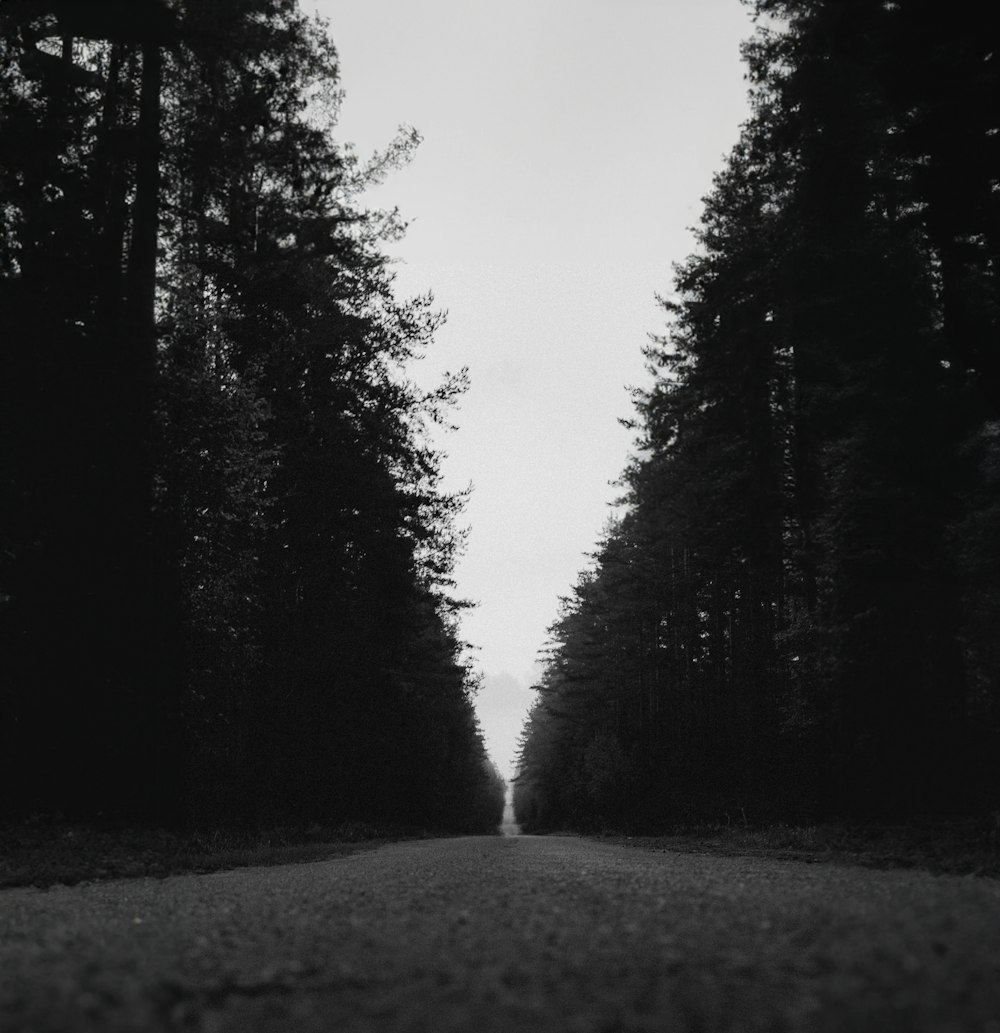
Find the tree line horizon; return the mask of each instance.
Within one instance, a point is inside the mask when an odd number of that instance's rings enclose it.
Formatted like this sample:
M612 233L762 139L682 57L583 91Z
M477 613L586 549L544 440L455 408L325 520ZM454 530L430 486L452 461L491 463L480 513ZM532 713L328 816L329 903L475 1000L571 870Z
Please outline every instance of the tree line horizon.
M91 0L4 0L0 5L0 430L3 452L0 510L0 821L59 816L71 821L209 826L371 823L416 829L488 831L500 824L505 784L486 751L474 708L477 679L460 638L452 569L463 538L455 523L464 498L441 489L440 458L428 436L466 386L463 370L426 392L407 376L442 320L431 297L398 298L386 249L406 228L397 213L365 209L361 192L408 159L418 135L406 131L366 163L334 137L340 98L338 56L321 20L304 15L295 0Z
M929 816L997 814L1000 797L1000 41L983 5L964 0L949 8L904 0L755 0L756 32L744 46L752 113L705 200L694 254L678 265L663 305L667 327L646 349L652 384L634 395L636 446L620 481L625 516L609 524L551 628L536 699L524 725L514 786L517 818L527 830L624 828L639 830L706 822L897 821Z
M432 297L398 298L387 249L406 229L398 213L366 210L362 191L407 160L419 136L408 130L367 163L335 138L340 93L337 52L323 25L290 0L1 1L0 10L0 422L4 469L0 507L0 821L56 814L75 820L201 825L372 821L443 830L490 831L501 822L504 784L484 745L454 579L463 495L445 492L431 434L466 387L464 370L425 392L406 375L442 322ZM652 385L634 393L636 449L620 479L625 516L609 525L561 608L519 751L514 807L526 830L660 827L708 820L807 821L995 812L1000 804L1000 301L1000 85L997 31L978 2L958 0L944 23L929 5L871 0L755 0L757 31L744 47L753 112L705 202L695 253L676 267L664 332L646 348Z

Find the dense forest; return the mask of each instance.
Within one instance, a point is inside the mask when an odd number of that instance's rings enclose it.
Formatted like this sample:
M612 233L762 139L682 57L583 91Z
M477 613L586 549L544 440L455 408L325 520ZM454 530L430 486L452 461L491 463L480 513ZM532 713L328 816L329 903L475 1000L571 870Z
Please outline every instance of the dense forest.
M441 318L430 297L397 298L387 248L405 229L397 213L365 209L361 191L407 158L417 135L407 130L367 163L334 137L340 94L336 51L322 24L303 15L293 0L90 0L5 0L0 6L0 435L3 450L0 507L0 820L59 814L71 820L250 825L371 820L417 827L488 830L501 821L503 782L486 753L472 703L476 687L459 634L451 570L463 538L455 523L464 499L444 492L429 434L464 388L463 372L429 393L414 386L406 368L425 351Z
M667 329L647 347L652 386L635 393L636 448L621 478L622 517L610 523L555 621L534 706L524 727L515 797L518 818L528 829L624 827L639 830L703 821L902 820L921 816L987 813L1000 807L1000 42L989 5L963 0L949 7L905 0L756 0L756 32L744 48L753 111L705 201L694 254L678 265L664 305Z

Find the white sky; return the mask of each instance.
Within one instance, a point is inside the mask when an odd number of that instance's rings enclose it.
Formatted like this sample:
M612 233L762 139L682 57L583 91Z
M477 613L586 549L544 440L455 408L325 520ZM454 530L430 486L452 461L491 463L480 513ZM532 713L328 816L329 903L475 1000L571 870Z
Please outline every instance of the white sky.
M601 532L632 438L616 421L632 414L626 386L647 384L641 349L665 321L653 295L670 291L671 265L691 252L702 201L748 113L739 44L753 29L747 8L735 0L316 0L339 51L345 99L339 126L340 140L353 142L363 158L386 146L401 123L414 126L424 138L412 164L369 193L371 207L397 207L411 224L406 239L390 249L399 259L397 284L401 295L431 290L450 318L413 376L428 387L445 371L469 366L472 385L455 416L460 430L444 438L446 489L475 488L464 518L472 533L457 574L459 594L480 604L462 622L486 682L476 704L491 754L508 776L546 631Z

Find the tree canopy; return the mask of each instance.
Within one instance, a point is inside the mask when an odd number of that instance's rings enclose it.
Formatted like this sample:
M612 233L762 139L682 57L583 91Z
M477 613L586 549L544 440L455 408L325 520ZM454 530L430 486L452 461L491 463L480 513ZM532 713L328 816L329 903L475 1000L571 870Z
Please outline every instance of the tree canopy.
M1000 743L1000 667L997 662L997 384L1000 128L997 33L980 5L964 3L944 21L930 5L861 0L759 0L757 34L744 46L754 111L705 202L695 253L675 269L665 332L646 349L653 385L636 393L636 451L622 477L624 518L610 526L553 628L549 660L523 737L516 793L519 820L530 827L659 826L693 820L865 818L996 808Z
M366 165L336 138L339 61L325 28L288 0L68 4L8 1L0 7L0 310L5 328L0 371L4 478L0 613L6 684L0 717L6 813L245 823L365 819L431 827L488 828L500 823L503 785L485 750L472 703L476 685L458 634L452 568L463 538L456 523L464 499L444 491L429 431L465 387L462 370L428 394L406 372L430 345L441 318L431 297L398 298L387 248L405 229L398 215L364 208L363 187L407 159L419 136L405 128L379 159Z

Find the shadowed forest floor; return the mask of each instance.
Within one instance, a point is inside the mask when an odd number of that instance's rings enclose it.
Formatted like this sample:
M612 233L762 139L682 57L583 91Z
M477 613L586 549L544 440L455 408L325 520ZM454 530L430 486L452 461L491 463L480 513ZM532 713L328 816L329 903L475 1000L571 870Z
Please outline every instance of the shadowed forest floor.
M59 822L37 821L0 829L0 887L74 885L84 881L151 876L162 877L177 874L323 860L373 848L382 844L427 835L408 830L383 828L359 823L331 827L315 826L306 829L284 828L257 831L217 830L181 834L149 829L99 829Z
M216 871L235 868L317 861L362 851L390 842L429 837L428 832L359 824L246 831L222 830L177 834L161 830L97 829L60 822L34 822L0 829L0 887L73 885L84 881ZM880 869L909 869L940 874L964 874L1000 878L1000 831L994 818L877 826L703 826L678 828L661 835L630 836L609 834L591 837L626 848L860 865Z
M767 826L709 825L675 829L664 835L629 836L607 835L598 838L622 843L625 847L732 856L754 856L810 862L828 862L859 865L881 869L914 869L939 874L968 874L1000 878L1000 815L972 819L934 820L895 825L822 825L805 827L780 824Z

